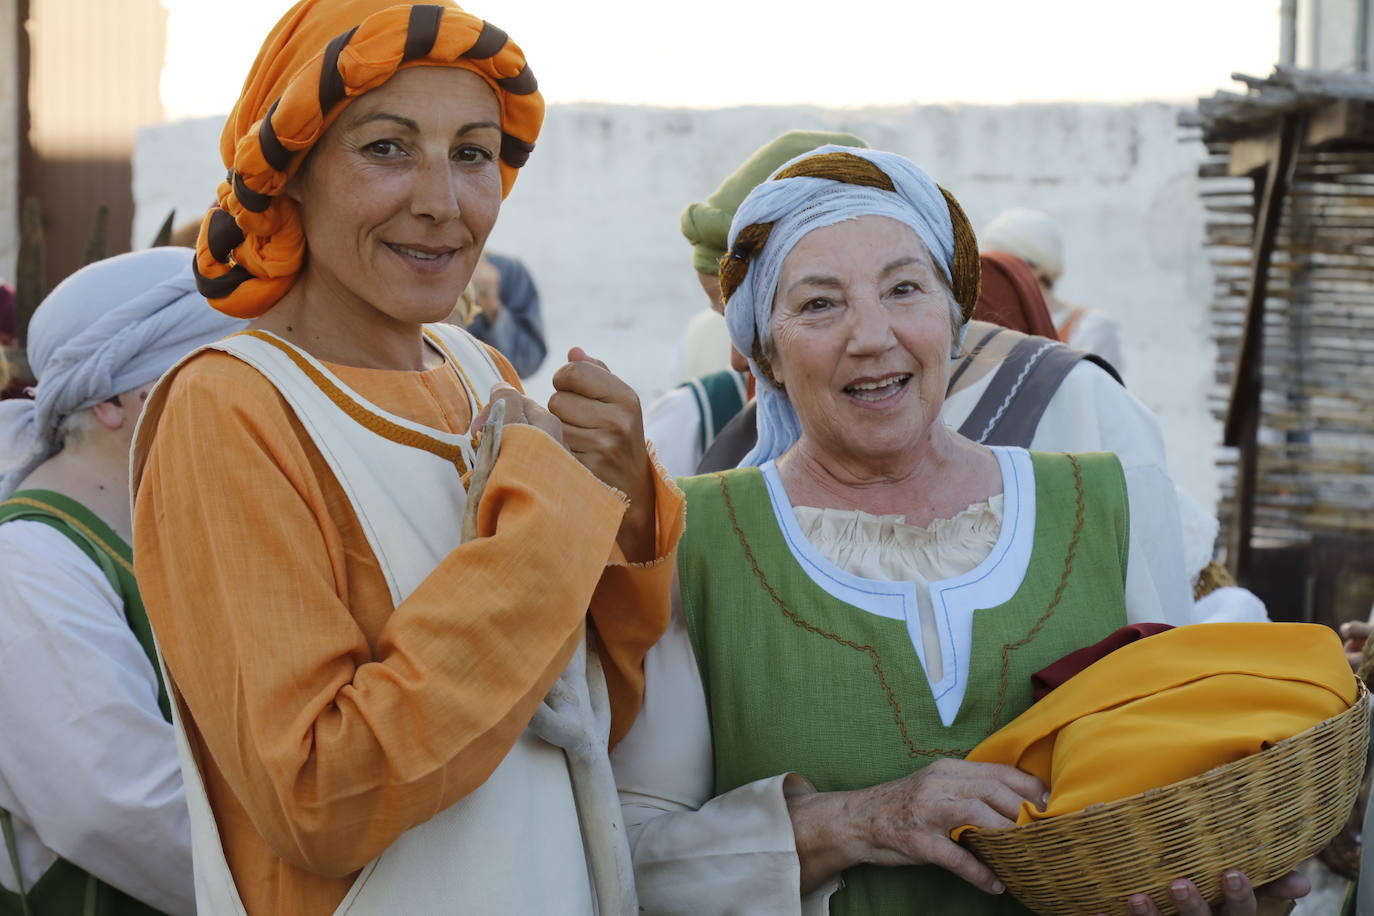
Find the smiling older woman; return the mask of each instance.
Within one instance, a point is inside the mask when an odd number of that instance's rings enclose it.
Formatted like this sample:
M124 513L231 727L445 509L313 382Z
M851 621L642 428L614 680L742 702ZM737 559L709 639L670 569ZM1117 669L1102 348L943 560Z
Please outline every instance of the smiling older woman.
M994 914L1027 912L979 861L948 837L959 826L1008 827L1023 800L1042 805L1047 787L1016 768L961 760L981 740L1030 706L1032 673L1130 621L1125 594L1128 516L1122 468L1113 454L1045 454L975 444L939 421L950 361L978 295L978 257L974 237L958 204L909 161L889 153L824 146L792 161L752 192L736 214L721 282L734 344L750 361L759 385L759 443L740 469L685 480L690 526L680 546L673 623L646 661L646 701L640 717L613 756L632 839L641 906L646 913ZM1241 875L1230 914L1254 913L1255 897ZM1207 912L1194 888L1182 886L1185 914Z
M502 204L533 145L544 110L523 55L502 31L450 4L366 0L302 0L270 34L225 128L222 150L231 173L202 229L196 264L201 291L220 310L257 319L248 331L190 357L151 396L134 452L136 563L174 696L191 819L199 913L626 913L636 905L606 748L628 728L641 700L643 655L668 623L669 554L680 528L681 498L648 461L633 392L602 365L576 349L557 375L549 410L521 395L511 366L464 331L441 324L467 284ZM464 475L475 467L474 435L495 400L505 401L505 431L476 516L476 537L460 544L468 507Z

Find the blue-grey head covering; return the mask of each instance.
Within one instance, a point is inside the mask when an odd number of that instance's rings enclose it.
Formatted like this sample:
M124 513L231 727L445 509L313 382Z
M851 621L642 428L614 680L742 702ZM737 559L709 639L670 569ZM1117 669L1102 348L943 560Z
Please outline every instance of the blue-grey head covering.
M6 498L33 469L57 451L59 426L67 416L124 392L152 383L190 351L246 327L246 323L212 309L197 291L192 268L193 251L185 248L161 247L117 256L88 265L61 282L36 309L28 328L27 355L36 382L32 399L0 400L0 499Z
M756 187L738 208L730 229L729 242L732 251L740 231L754 224L774 222L766 244L751 262L746 277L726 303L726 317L734 347L747 356L757 383L757 443L740 466L759 465L780 456L801 437L801 427L789 397L760 370L752 355L755 340L766 339L780 271L787 254L809 232L847 220L873 215L888 217L911 228L926 247L948 283L953 283L955 237L949 206L942 191L926 173L904 157L883 151L827 145L792 159L775 171L774 175L805 159L835 153L846 153L869 160L891 179L895 192L821 178L797 177L766 181Z

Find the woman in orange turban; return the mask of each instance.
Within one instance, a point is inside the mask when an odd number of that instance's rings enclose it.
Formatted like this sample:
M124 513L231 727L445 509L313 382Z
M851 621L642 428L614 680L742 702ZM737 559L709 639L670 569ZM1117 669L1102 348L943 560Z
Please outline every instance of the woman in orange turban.
M165 378L149 401L134 456L136 567L174 694L193 833L200 913L622 913L637 909L606 751L628 728L641 702L643 655L667 625L671 553L681 526L681 496L648 458L633 392L579 349L556 375L548 410L523 396L510 364L459 329L441 325L467 284L504 198L533 148L544 109L522 51L499 29L445 1L301 0L270 33L223 131L222 153L229 172L201 229L195 264L201 291L221 311L256 319L248 331L196 353ZM465 482L476 462L474 438L495 401L504 401L505 429L482 499L469 508Z

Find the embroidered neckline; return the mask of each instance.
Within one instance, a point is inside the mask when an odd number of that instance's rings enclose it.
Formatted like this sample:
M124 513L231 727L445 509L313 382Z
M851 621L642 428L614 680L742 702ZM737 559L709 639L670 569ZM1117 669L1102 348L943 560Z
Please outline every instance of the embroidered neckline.
M876 647L858 643L813 624L791 608L772 586L757 559L739 522L727 480L723 473L714 474L718 481L729 520L742 550L760 586L782 615L792 624L806 631L868 656L891 710L902 741L911 757L966 757L973 748L940 749L919 747L912 739L898 699L888 680L881 655ZM1073 530L1057 587L1044 612L1020 639L1003 645L1001 649L998 698L987 734L991 734L1001 727L1009 686L1009 672L1012 653L1030 644L1053 616L1061 602L1073 569L1085 522L1085 494L1080 463L1075 455L1067 454L1073 474L1076 504Z

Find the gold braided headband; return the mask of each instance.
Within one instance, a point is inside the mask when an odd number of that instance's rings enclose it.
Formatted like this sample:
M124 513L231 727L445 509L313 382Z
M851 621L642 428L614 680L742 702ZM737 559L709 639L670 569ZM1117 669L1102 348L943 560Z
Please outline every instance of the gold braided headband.
M965 322L971 317L979 296L981 276L981 265L975 233L963 209L947 190L940 188L949 210L955 246L951 277L951 288ZM894 192L895 187L891 179L878 165L863 157L847 152L831 152L807 158L779 172L772 180L800 177L819 178ZM723 300L727 301L744 281L753 258L767 243L774 223L768 222L751 225L741 230L732 249L720 259L720 283ZM762 350L756 340L753 354L760 367L766 370L766 360L759 360Z

